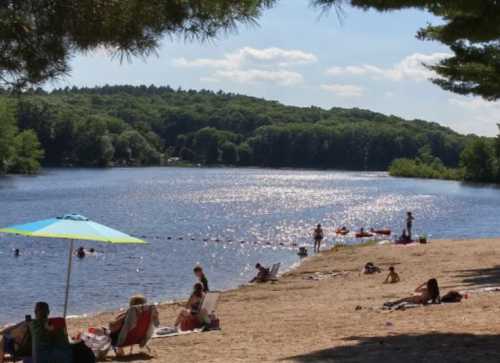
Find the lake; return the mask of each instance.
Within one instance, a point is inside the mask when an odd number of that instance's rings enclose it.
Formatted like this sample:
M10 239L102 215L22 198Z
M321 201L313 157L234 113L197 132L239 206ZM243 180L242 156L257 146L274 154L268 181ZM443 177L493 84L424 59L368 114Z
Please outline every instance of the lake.
M488 186L472 186L455 182L392 178L383 173L256 169L210 168L117 168L113 169L46 169L37 177L11 176L0 178L0 225L20 224L70 213L78 213L98 222L147 240L147 245L115 245L87 242L76 242L76 246L94 247L99 252L97 256L74 261L69 310L70 314L97 312L126 305L130 295L143 292L150 301L163 301L188 296L194 282L192 267L202 263L213 289L235 288L252 277L256 261L266 264L281 262L285 269L298 262L296 245L309 243L314 224L323 223L328 245L335 242L334 228L343 224L352 229L362 227L389 227L398 233L403 229L406 210L412 210L415 216L414 231L418 234L426 234L430 239L492 237L500 236L500 189ZM0 323L22 320L26 314L31 313L35 301L44 300L50 303L54 316L62 312L68 245L64 240L38 239L2 234L0 238L0 263L3 272L0 293ZM22 250L19 258L13 258L13 248ZM354 239L346 238L343 242L356 243Z

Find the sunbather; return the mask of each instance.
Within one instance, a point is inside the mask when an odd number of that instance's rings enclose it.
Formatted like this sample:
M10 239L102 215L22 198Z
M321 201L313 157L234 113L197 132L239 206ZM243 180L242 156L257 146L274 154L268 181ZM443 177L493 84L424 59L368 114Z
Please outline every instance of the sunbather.
M396 283L400 281L400 277L399 277L398 273L395 272L395 268L392 266L390 267L389 268L389 272L384 282L385 283Z
M204 296L203 287L202 283L196 283L193 288L193 291L185 307L179 313L175 323L175 327L179 328L185 319L192 319L192 317L197 317L201 323L202 319L200 316L200 311L203 301Z
M415 292L417 294L409 297L392 302L388 302L383 305L387 307L392 307L398 305L402 303L419 304L425 305L430 302L433 304L438 304L441 302L440 297L440 293L437 281L434 277L416 288Z
M260 283L269 281L268 280L270 275L270 271L269 268L267 268L263 267L260 263L257 263L255 267L258 271L257 275L251 280L250 279L250 283L258 282Z
M127 311L119 314L113 321L109 323L109 335L113 346L116 346L119 336L124 324L127 315ZM138 294L131 297L129 301L129 307L144 305L147 303L147 299L142 295ZM153 321L158 322L158 311L155 309L153 309L153 316L151 317ZM117 355L123 355L123 351L120 349L117 350Z

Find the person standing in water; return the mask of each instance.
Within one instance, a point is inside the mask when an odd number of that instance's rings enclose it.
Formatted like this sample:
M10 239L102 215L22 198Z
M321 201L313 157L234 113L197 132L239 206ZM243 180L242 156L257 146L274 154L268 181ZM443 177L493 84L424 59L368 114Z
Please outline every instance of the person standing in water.
M15 257L19 257L20 255L20 251L17 247L14 251L14 255Z
M322 229L321 224L318 224L313 233L314 243L314 251L318 253L320 252L321 243L324 237L324 233Z
M410 240L412 239L412 226L414 219L412 212L407 212L406 224L406 228L409 241Z

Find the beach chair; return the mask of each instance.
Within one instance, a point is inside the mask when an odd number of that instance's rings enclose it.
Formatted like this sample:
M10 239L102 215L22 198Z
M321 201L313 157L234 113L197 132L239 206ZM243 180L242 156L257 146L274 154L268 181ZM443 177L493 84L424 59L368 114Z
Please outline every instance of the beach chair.
M268 281L276 281L279 279L277 278L280 267L280 263L276 263L275 265L274 263L270 271Z
M220 296L220 292L208 292L205 296L202 305L200 309L203 315L205 326L208 330L220 330L220 324L219 320L216 315L216 310L218 301Z
M218 292L208 292L205 296L203 300L202 307L201 305L200 311L204 311L207 315L215 315L215 313L219 297L220 297L220 293Z
M138 345L142 348L146 348L149 353L150 349L147 345L153 334L154 326L158 323L153 320L153 313L156 306L150 305L142 305L138 306L133 306L128 309L123 326L119 334L116 345L112 347L115 351L120 348L130 347L130 355L132 352L134 345Z
M21 325L16 325L8 330L8 332L3 336L4 340L0 342L0 343L5 344L4 354L9 354L11 361L15 362L32 356L32 340L29 328L24 327Z

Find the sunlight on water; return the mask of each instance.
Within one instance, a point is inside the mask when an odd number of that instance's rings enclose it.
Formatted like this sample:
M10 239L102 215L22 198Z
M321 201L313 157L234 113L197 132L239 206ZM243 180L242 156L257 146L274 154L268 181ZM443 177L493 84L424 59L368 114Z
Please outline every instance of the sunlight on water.
M75 261L72 283L70 314L100 311L125 305L129 295L140 291L154 301L175 299L187 295L194 281L191 268L197 264L203 264L213 289L231 288L245 282L253 275L256 261L268 264L280 261L285 269L298 262L297 247L303 244L311 245L311 231L315 224L323 223L328 246L336 242L357 243L353 237L336 238L335 229L343 225L354 231L361 227L390 228L398 234L403 228L405 211L412 210L416 216L415 233L438 238L458 238L498 236L500 232L497 219L500 212L500 189L464 186L455 182L431 181L389 178L385 173L369 173L252 169L207 169L139 168L131 169L83 170L48 170L39 177L8 177L0 179L0 225L29 222L75 211L102 223L148 240L147 246L121 246L86 242L80 244L98 249L97 256ZM61 312L68 242L0 235L0 265L8 272L0 290L0 323L18 320L31 311L34 302L43 299L50 303L55 313ZM12 256L14 248L20 248L22 255L17 260Z

